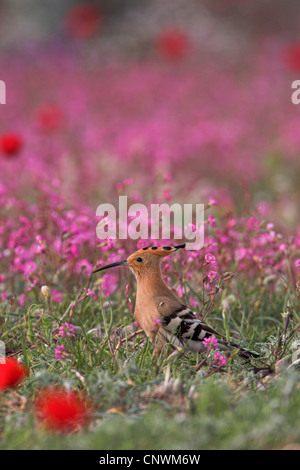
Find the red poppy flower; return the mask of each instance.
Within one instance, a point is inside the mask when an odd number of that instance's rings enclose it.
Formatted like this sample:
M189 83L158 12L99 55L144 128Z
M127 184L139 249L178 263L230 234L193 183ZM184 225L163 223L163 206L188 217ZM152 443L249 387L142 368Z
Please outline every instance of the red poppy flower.
M190 46L190 42L188 37L185 32L177 28L171 28L173 29L166 30L159 34L157 38L157 46L160 53L165 57L169 59L176 60L183 58L187 53Z
M2 135L0 139L0 145L2 153L7 157L11 157L17 155L20 151L23 145L23 142L19 134L11 132L12 133L7 133Z
M5 362L0 364L0 391L10 387L13 387L19 384L19 383L27 374L27 369L14 358L7 358Z
M37 119L38 123L43 130L47 131L51 131L55 130L61 126L63 121L63 113L60 107L54 104L45 104L38 109L37 114Z
M66 25L67 29L72 36L76 38L83 39L93 36L98 32L101 26L102 22L102 16L99 10L96 6L85 4L79 4L69 10L66 19Z
M88 423L90 412L86 401L75 392L56 388L52 388L42 391L36 402L36 415L39 421L52 431L70 432L75 431L83 427Z
M299 71L300 69L300 43L293 43L295 44L290 44L286 49L284 55L284 57L286 64L290 70L295 71Z

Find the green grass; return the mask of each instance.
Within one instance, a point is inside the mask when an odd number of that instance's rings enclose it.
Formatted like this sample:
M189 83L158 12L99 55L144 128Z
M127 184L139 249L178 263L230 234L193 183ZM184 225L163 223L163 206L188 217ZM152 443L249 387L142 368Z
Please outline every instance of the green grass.
M76 336L67 338L58 336L58 327L70 317L72 296L63 304L37 304L35 300L24 309L8 302L1 312L1 338L6 344L8 353L21 357L31 373L16 390L7 390L0 395L0 449L236 449L271 449L294 443L300 443L300 414L299 373L296 365L284 369L279 373L274 374L277 361L285 357L290 364L295 350L296 329L299 321L297 314L297 300L281 281L273 292L257 285L247 286L235 280L227 290L217 296L206 321L221 332L242 345L260 353L262 358L247 363L235 354L230 357L226 366L221 370L214 369L209 361L198 372L195 367L204 357L190 353L181 358L161 356L156 360L152 345L142 336L138 336L132 341L125 341L116 349L119 339L114 331L132 323L126 300L121 294L122 286L112 297L109 302L101 296L97 302L88 297L78 302L72 312L71 323L76 326ZM85 391L93 403L93 415L88 429L69 435L58 435L48 432L37 425L33 411L34 397L41 388L51 384L58 384ZM63 343L66 353L61 361L54 358L54 347ZM255 370L268 367L273 372L265 377ZM42 307L45 312L41 319L37 315ZM286 311L290 315L280 315Z

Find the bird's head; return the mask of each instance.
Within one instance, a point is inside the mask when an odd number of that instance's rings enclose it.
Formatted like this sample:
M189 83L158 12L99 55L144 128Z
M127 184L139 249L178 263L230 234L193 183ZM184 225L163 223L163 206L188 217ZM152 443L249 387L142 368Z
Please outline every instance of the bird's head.
M142 277L143 275L148 273L159 268L162 258L171 254L180 249L185 247L185 244L182 245L157 247L155 246L150 247L146 247L139 250L130 255L127 259L104 266L97 269L92 273L94 273L114 267L119 266L126 266L130 268L133 272L137 278Z

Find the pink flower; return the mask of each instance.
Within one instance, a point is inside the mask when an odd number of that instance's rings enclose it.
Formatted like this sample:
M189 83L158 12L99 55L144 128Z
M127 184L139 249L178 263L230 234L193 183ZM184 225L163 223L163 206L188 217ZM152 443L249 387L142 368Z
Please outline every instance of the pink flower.
M230 228L234 228L236 225L237 221L233 218L231 218L228 222L228 227Z
M62 359L63 355L63 354L65 351L64 345L61 345L57 346L54 350L55 355L55 359L60 360Z
M53 301L57 303L61 303L62 302L64 297L62 292L61 292L57 289L53 289L51 295Z
M180 286L177 290L177 294L179 297L183 297L185 290L184 288Z
M212 336L203 339L203 343L204 347L210 350L211 349L217 349L219 345L218 341L213 334Z
M83 273L83 274L88 276L91 275L91 274L93 270L93 266L85 259L81 259L83 260L78 261L76 265L76 269L75 269L77 273Z
M75 334L75 332L74 325L67 322L66 322L61 326L59 328L59 335L63 337L69 337Z
M167 183L171 184L172 182L172 178L171 174L167 172L168 173L164 173L163 177L166 183Z
M252 217L248 220L247 224L247 228L250 230L258 230L261 223L261 220L255 217Z
M209 201L209 205L211 206L215 206L219 204L218 203L217 201L214 197L210 197Z
M141 249L149 245L149 244L148 240L138 239L137 242L137 249Z
M24 246L19 246L19 245L15 247L15 254L19 257L21 257L25 255L26 253Z
M114 249L114 245L115 241L112 239L111 239L108 237L104 242L104 246L102 248L103 251L108 251L112 249Z
M299 270L300 266L300 258L296 260L295 260L294 264L296 268L298 268Z
M209 253L205 255L205 260L207 263L214 264L216 263L216 259L215 255L211 254L213 253Z
M69 253L68 258L75 257L73 258L78 258L79 253L78 252L78 247L74 244L72 244L69 249Z
M214 359L220 367L224 366L228 363L227 362L226 358L219 353L220 352L215 352L214 355Z
M125 178L123 181L116 183L116 188L119 189L123 189L127 186L132 184L133 180L132 178Z
M214 216L210 214L209 216L208 214L208 224L212 226L212 227L216 227L216 223L215 218Z
M160 325L161 325L161 319L156 318L153 320L155 324Z
M240 261L244 259L248 254L248 250L244 247L242 247L240 248L235 251L235 255L238 261Z
M88 289L84 288L85 293L89 296L91 296L95 295L95 292L90 290L88 287Z
M210 271L207 276L208 276L208 278L210 282L217 281L219 280L219 273L215 271Z
M39 318L42 318L44 314L44 309L42 309L41 308L40 313L37 314L38 319Z
M20 294L19 298L19 302L20 306L24 306L25 302L25 294L23 293L21 294Z
M165 189L163 192L164 199L167 201L170 201L171 199L171 193L170 189Z
M109 296L114 292L117 287L118 283L118 278L116 274L106 273L108 274L103 275L102 280L101 286L105 295L108 296Z
M37 265L36 263L32 261L28 261L27 263L26 261L24 268L24 273L26 277L32 273L37 270Z
M36 242L34 249L35 253L38 254L42 253L45 249L46 247L45 243L40 235L35 236Z
M189 300L189 302L192 308L196 308L199 307L199 301L192 297L190 297Z

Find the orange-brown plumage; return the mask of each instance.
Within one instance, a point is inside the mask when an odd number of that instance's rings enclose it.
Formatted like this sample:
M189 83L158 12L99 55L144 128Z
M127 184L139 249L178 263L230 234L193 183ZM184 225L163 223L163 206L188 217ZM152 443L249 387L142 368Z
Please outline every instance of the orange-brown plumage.
M124 265L129 267L134 274L137 282L137 290L134 314L136 320L146 334L154 342L154 336L158 336L157 340L160 344L159 338L159 334L157 335L157 321L162 319L163 314L158 309L160 299L165 297L174 303L174 305L181 305L180 301L171 290L167 287L162 278L161 271L161 262L162 258L169 255L179 249L184 247L184 245L180 245L175 247L146 247L135 252L125 260L111 265L105 266L97 271L118 265Z
M181 301L165 283L162 278L161 269L161 262L162 258L184 247L185 245L159 247L147 247L139 250L131 255L125 260L105 266L93 272L97 272L111 267L123 265L129 267L134 274L137 282L137 290L134 314L136 320L146 334L151 340L156 348L160 350L169 343L174 349L180 349L184 348L194 352L201 352L204 350L203 339L213 335L227 348L232 346L237 347L224 339L214 330L204 323L185 305ZM240 350L240 355L247 357L252 354L244 350Z

